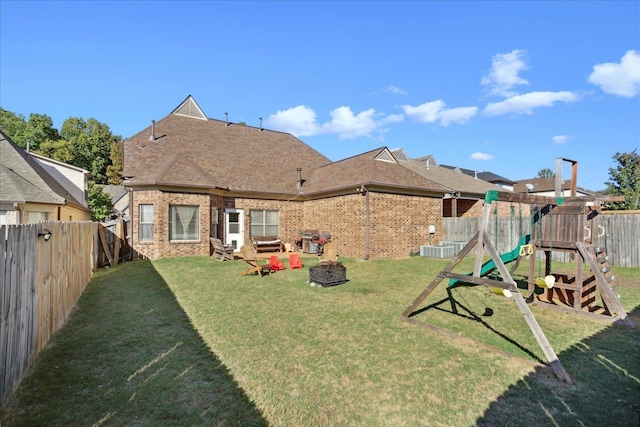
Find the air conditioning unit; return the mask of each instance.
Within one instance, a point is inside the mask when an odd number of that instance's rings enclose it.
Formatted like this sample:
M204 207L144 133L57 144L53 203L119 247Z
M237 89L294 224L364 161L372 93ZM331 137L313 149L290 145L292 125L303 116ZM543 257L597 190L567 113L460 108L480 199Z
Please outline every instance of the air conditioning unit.
M424 245L420 245L420 255L423 256L433 258L452 258L454 255L454 246L440 246Z

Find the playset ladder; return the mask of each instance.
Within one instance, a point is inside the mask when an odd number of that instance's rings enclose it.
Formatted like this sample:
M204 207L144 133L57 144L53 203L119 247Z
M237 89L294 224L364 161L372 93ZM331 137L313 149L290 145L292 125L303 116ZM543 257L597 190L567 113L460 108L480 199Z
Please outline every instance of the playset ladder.
M615 290L614 276L610 273L610 266L607 255L602 248L591 245L586 245L581 242L576 242L576 246L580 254L584 260L589 266L594 277L603 302L606 308L612 317L619 319L621 323L630 327L634 326L619 300Z

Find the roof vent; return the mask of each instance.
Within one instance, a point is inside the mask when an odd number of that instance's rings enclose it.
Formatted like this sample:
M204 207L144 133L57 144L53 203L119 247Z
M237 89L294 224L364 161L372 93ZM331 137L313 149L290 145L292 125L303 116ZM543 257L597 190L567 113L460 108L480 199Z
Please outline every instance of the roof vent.
M228 112L225 112L225 118L226 126L229 126L230 124L229 120L228 119Z
M259 129L261 131L263 131L262 122L262 117L259 117L259 124L260 122Z
M155 120L152 120L151 123L151 135L150 135L148 140L150 141L154 141L156 140L155 133Z
M303 170L299 167L295 170L297 170L298 179L297 184L297 188L300 189L301 189L305 181L306 180L302 179L301 170Z

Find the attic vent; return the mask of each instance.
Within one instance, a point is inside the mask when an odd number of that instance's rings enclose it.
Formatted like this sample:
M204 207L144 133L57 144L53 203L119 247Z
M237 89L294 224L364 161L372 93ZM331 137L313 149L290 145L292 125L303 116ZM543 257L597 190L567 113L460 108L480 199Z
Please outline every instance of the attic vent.
M422 158L421 159L427 168L428 170L430 166L438 166L438 165L434 157L435 156L430 155Z
M375 160L383 161L387 162L396 163L396 162L392 154L386 149L382 151L375 157Z
M404 150L400 150L402 151L396 153L395 158L399 161L409 161L409 159Z
M190 95L179 107L174 110L173 114L178 115L190 117L198 119L207 120L206 116Z

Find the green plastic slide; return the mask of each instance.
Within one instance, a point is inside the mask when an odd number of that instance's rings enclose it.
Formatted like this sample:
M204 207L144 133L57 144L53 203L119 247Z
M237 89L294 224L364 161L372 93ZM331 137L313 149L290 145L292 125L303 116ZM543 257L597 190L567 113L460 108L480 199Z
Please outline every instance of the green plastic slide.
M520 250L521 246L529 244L530 239L530 235L523 235L520 239L517 245L512 251L501 254L500 258L504 264L507 264L517 260L520 255ZM480 277L484 277L494 271L496 267L494 260L490 259L482 265L480 273ZM457 279L450 279L449 287L455 285L459 280ZM468 273L469 277L474 273Z

